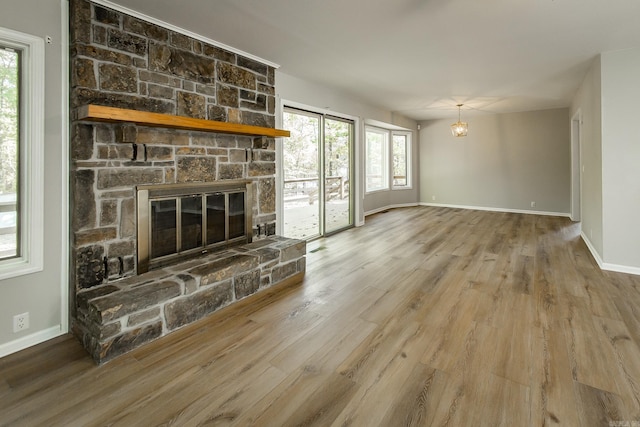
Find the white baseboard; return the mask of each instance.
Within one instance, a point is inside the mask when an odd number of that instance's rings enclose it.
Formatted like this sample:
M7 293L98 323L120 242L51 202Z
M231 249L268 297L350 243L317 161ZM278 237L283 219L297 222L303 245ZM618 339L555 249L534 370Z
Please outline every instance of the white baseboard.
M604 266L604 263L600 255L588 238L584 232L585 231L581 231L581 236L587 247L600 268L600 269L604 269L603 264Z
M419 205L418 203L408 203L404 204L399 204L389 205L371 210L364 213L365 217L374 214L385 211L386 210L398 208L409 207L415 207Z
M581 236L598 265L602 270L629 274L636 275L640 275L640 268L638 267L629 266L604 262L602 258L585 234L582 231Z
M13 341L0 345L0 358L27 348L59 336L66 333L62 331L62 326L58 325L17 339Z
M635 275L640 275L640 268L636 267L607 263L606 262L600 267L604 270L615 272L630 274Z
M512 209L492 207L481 207L477 206L457 205L448 204L432 203L428 203L422 202L418 204L422 206L441 207L454 208L459 209L476 210L498 212L528 214L548 216L557 216L566 217L570 218L570 213L558 212L552 212L538 211L526 210Z

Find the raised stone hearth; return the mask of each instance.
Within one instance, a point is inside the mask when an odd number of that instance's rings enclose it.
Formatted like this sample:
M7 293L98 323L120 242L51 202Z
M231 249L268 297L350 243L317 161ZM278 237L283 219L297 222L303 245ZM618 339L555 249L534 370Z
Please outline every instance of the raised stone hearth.
M85 347L97 363L102 363L200 319L223 307L249 296L262 289L304 273L306 246L304 241L274 236L268 238L125 279L80 292L77 296L78 309L75 333L82 338Z

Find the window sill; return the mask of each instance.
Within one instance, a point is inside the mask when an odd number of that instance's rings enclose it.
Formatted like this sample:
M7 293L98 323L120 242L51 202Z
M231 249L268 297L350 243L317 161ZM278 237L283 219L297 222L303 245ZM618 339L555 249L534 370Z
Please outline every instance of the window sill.
M38 272L43 270L42 256L37 259L28 259L24 257L16 258L0 261L0 280L16 277Z
M377 189L373 190L365 191L365 195L373 194L378 193L384 192L391 191L390 188L380 188L382 189Z

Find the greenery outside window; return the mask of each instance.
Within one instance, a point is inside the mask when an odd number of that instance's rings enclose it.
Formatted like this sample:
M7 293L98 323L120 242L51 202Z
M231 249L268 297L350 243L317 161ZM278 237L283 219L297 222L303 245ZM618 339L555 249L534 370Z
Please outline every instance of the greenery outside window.
M19 229L20 222L17 214L18 208L17 199L19 179L19 92L21 52L0 45L0 260L18 256L20 252Z
M392 136L393 144L392 148L393 172L393 189L410 188L411 186L411 157L410 132L392 132Z
M366 192L370 192L389 189L389 164L388 149L389 141L388 137L389 132L385 130L372 127L367 127L365 131L366 145Z
M44 108L44 41L40 38L0 27L0 280L42 270L43 250L43 192Z
M365 128L366 147L366 193L390 189L399 190L411 188L411 132L406 131L392 130L369 126Z

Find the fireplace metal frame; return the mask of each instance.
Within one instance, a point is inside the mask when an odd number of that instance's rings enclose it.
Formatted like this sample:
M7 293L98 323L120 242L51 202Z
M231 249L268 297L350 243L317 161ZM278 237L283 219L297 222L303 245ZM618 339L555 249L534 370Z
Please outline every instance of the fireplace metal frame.
M137 200L137 273L141 274L155 268L172 263L191 257L206 253L213 249L220 249L234 244L251 243L253 235L253 209L252 180L230 180L221 182L142 185L136 186ZM211 194L216 195L237 192L243 192L245 209L245 236L229 239L228 232L228 203L225 207L225 223L226 233L224 241L188 250L151 260L150 255L151 220L150 215L152 201L173 198L207 195Z

